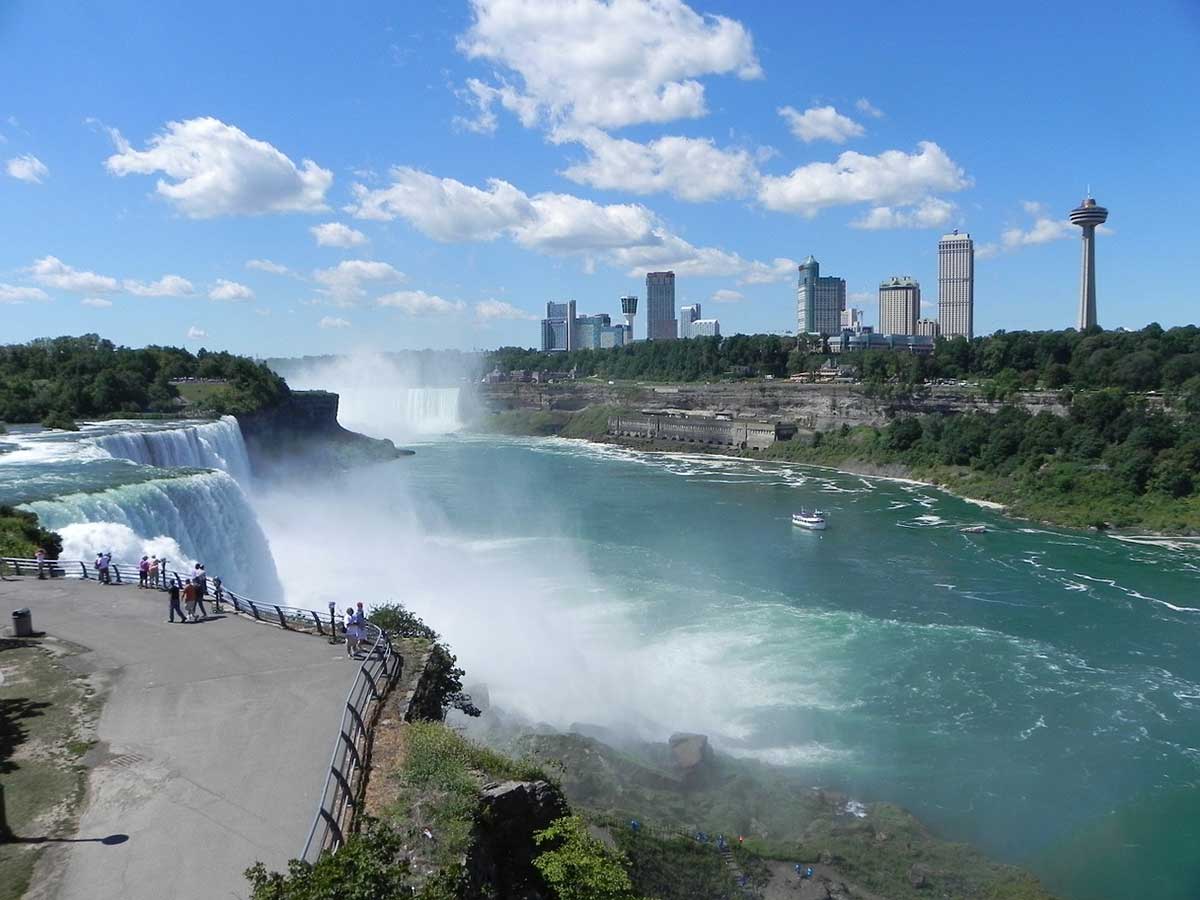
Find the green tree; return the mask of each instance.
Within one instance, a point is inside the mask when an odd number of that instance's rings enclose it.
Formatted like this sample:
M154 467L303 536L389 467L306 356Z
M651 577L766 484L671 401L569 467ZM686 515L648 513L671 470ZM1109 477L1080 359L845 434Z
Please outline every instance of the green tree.
M638 900L627 872L623 855L610 850L599 840L588 833L586 825L578 815L559 818L547 828L534 836L538 847L548 847L533 860L535 866L560 900Z

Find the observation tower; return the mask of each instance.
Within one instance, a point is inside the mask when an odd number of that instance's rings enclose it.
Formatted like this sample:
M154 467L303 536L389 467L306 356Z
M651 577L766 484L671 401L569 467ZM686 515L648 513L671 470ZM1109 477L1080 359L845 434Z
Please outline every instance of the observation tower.
M633 343L633 333L634 322L638 306L638 297L634 296L625 296L620 298L622 310L626 323L627 334L626 337L628 343Z
M1082 228L1082 259L1078 327L1080 332L1097 325L1096 300L1095 249L1095 228L1107 220L1109 210L1098 205L1090 195L1078 207L1070 211L1069 216L1071 223Z

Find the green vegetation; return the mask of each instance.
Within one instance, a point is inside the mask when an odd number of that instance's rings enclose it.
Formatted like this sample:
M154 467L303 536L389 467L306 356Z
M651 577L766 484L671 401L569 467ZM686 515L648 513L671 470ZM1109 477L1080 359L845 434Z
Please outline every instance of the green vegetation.
M208 414L232 414L250 412L278 402L289 394L285 381L264 365L226 352L211 353L201 348L195 355L185 349L153 346L142 349L121 348L94 334L77 337L45 338L22 344L0 346L0 420L12 422L42 421L47 427L75 429L75 419L178 412L182 393L171 381L186 378L208 379L222 384L185 385L196 405L190 409Z
M1166 330L1154 323L1137 332L1103 331L998 332L988 337L941 339L930 357L883 351L859 352L833 358L865 382L913 386L940 379L981 381L985 390L1001 399L1019 389L1096 389L1113 387L1132 392L1156 390L1200 399L1200 327L1193 325ZM507 346L491 353L486 360L488 370L576 371L579 377L659 381L705 381L748 369L755 375L781 377L816 369L830 359L825 341L809 336L737 335L725 338L703 338L666 342L638 342L627 347L551 354Z
M434 677L429 691L444 712L454 707L468 716L477 717L482 713L473 703L470 695L464 692L462 679L466 672L456 665L456 658L445 643L439 640L439 635L421 619L399 603L387 603L373 608L368 620L395 638L417 638L434 643L426 669Z
M1115 389L1075 395L1066 418L1043 411L1035 415L1018 406L1004 406L999 412L899 418L883 429L861 426L816 434L811 442L800 440L776 444L766 452L769 456L817 464L840 465L855 461L876 466L901 466L913 476L943 484L964 495L1004 503L1017 514L1077 527L1138 527L1175 532L1200 530L1200 407L1189 404L1182 415L1169 415Z
M3 780L8 825L16 838L67 838L73 832L76 814L86 788L86 770L79 764L79 747L88 745L98 704L88 683L58 663L55 655L34 641L0 638L0 665L6 676L0 687L0 776ZM18 900L26 890L44 843L5 842L6 835L0 835L0 900Z
M39 527L37 516L33 513L15 509L13 507L0 505L0 557L13 557L23 559L32 559L38 547L45 550L48 558L55 559L60 555L62 548L62 540L58 534Z
M741 896L740 890L726 865L711 845L702 845L693 839L682 836L659 836L643 830L636 834L629 828L613 829L617 845L627 860L631 882L638 893L659 900L721 900Z
M534 835L537 846L547 848L534 859L534 864L547 884L555 891L560 900L637 900L627 868L628 862L621 853L610 851L603 842L590 834L584 821L578 815L559 818L548 828Z
M503 411L486 417L479 423L480 430L490 433L519 436L558 436L582 439L594 439L603 438L607 431L608 418L624 411L622 407L606 405L588 406L577 412L523 408Z

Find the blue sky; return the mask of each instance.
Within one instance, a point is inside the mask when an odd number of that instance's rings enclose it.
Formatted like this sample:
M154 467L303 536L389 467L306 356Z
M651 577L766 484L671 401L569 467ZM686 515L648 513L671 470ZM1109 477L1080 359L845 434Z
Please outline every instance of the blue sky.
M1063 223L1088 186L1110 213L1108 232L1098 238L1099 316L1105 327L1196 322L1193 263L1198 239L1185 198L1200 188L1200 4L1187 0L1151 3L837 4L582 0L561 4L492 0L432 3L9 3L0 12L0 341L91 330L128 344L167 343L269 355L431 347L533 346L546 300L575 298L581 311L619 313L618 296L644 293L645 270L675 267L678 303L701 302L727 333L794 329L795 262L813 253L874 321L879 280L911 273L936 304L936 238L954 227L976 238L976 330L1067 327L1075 321L1079 233Z

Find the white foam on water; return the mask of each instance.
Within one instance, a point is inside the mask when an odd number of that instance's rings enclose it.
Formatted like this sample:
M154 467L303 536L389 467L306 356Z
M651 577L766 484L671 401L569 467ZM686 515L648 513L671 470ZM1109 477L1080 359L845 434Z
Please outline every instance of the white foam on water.
M89 439L91 443L112 457L159 468L210 468L226 472L243 485L250 484L250 465L245 444L236 417L226 416L215 422L162 429L146 429L143 422L120 423L131 427Z
M160 535L149 537L140 536L126 524L114 522L81 522L59 527L58 532L63 540L62 558L90 562L98 552L111 552L116 562L133 564L145 556L167 557L169 568L183 567L191 560L180 545L170 536Z

